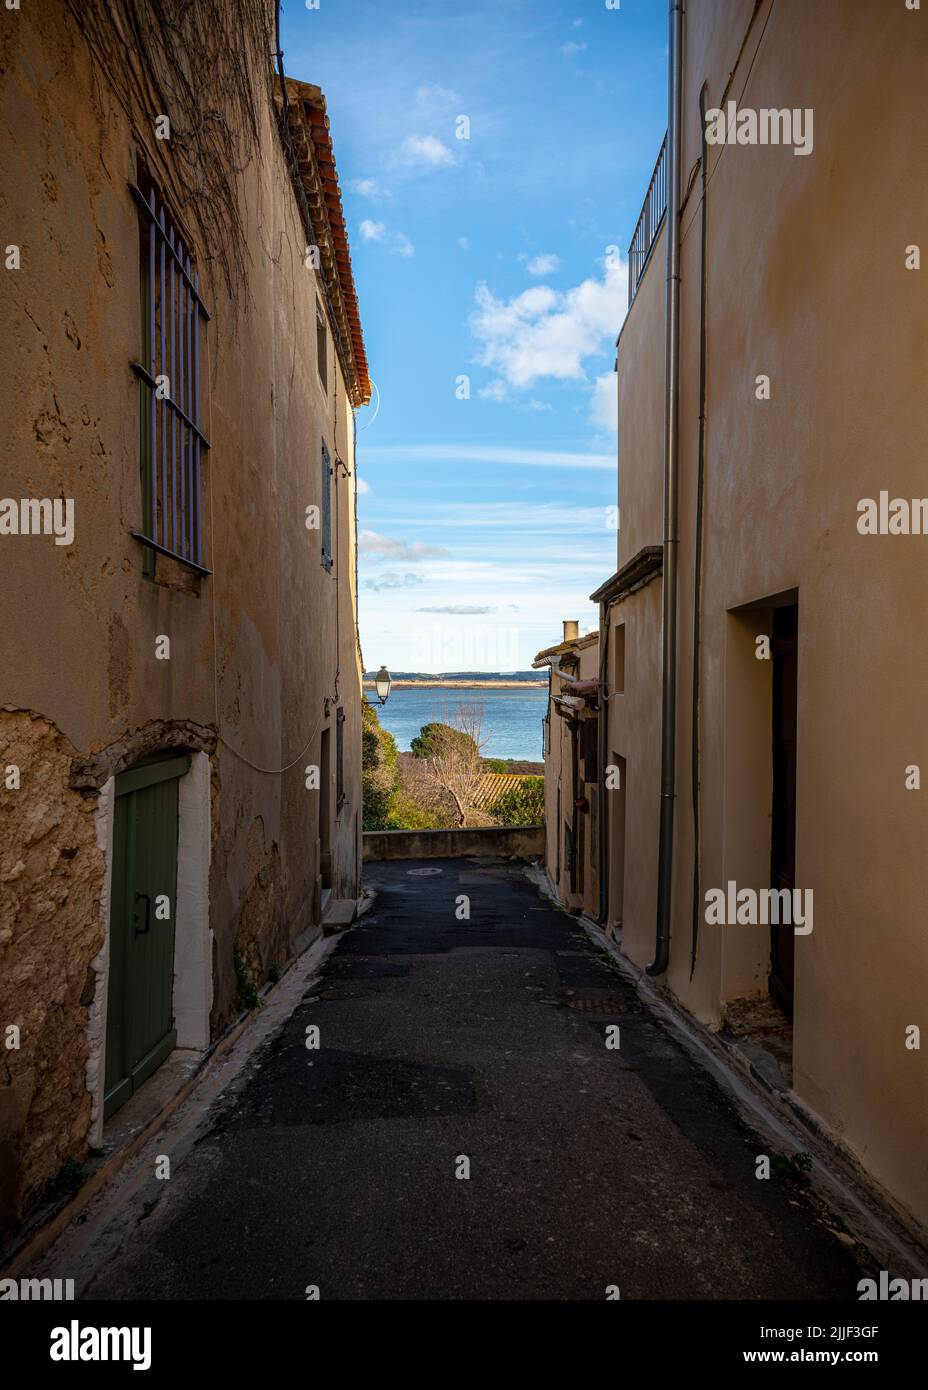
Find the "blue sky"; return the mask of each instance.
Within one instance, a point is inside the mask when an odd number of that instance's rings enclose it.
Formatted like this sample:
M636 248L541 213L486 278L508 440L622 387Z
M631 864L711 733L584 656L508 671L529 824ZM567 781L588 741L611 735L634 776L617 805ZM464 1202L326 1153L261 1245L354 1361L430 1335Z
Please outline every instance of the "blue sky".
M562 618L579 618L584 630L596 622L588 594L615 570L615 535L608 512L616 504L614 345L627 300L626 253L666 124L666 4L661 0L561 4L530 0L428 1L321 0L317 11L291 0L282 12L282 44L287 75L319 84L326 93L371 372L381 404L358 412L361 639L367 669L508 670L528 668L536 651L558 640Z

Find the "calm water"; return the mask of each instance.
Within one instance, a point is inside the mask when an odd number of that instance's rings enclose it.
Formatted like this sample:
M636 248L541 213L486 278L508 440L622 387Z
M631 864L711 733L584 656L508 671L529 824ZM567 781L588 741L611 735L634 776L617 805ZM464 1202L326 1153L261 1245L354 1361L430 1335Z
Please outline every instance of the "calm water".
M432 721L453 723L460 705L477 705L483 712L483 729L489 740L483 752L485 756L537 761L543 761L542 722L546 709L547 687L532 687L526 690L506 689L430 687L422 689L406 688L393 690L385 706L377 708L381 724L394 735L399 751L409 751L412 740L424 724ZM367 698L374 699L373 691L365 691Z

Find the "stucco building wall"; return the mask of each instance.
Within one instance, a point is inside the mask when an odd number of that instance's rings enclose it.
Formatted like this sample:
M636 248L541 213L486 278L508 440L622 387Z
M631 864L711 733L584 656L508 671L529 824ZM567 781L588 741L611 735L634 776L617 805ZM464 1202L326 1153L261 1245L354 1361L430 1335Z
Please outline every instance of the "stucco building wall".
M331 800L332 894L357 896L360 870L360 662L355 631L354 417L327 310L328 391L323 391L316 364L317 303L326 306L322 275L305 263L306 239L275 121L267 53L261 53L254 138L240 150L243 173L230 175L248 276L226 284L220 246L190 237L211 319L203 340L204 432L212 444L204 469L205 578L158 559L155 582L143 576L143 549L129 533L143 523L139 467L139 385L128 364L140 354L139 214L129 192L141 155L181 224L195 221L178 194L172 143L154 138L152 111L128 107L65 3L22 10L3 30L0 184L17 196L5 206L5 242L20 246L21 268L0 275L0 331L8 347L0 437L10 495L73 498L76 534L68 547L38 535L0 537L0 584L3 600L0 765L18 765L21 789L3 789L0 1026L21 1026L22 1048L4 1051L0 1076L1 1226L20 1213L68 1157L83 1157L91 1105L85 1074L97 959L106 936L105 853L94 840L93 812L107 779L146 755L174 747L204 752L210 759L210 927L213 936L210 1031L220 1033L238 1010L233 954L237 945L259 984L293 952L301 934L318 930L322 895L319 848L320 797ZM333 569L322 567L320 531L306 529L306 507L321 504L321 441L332 459ZM321 731L331 734L331 774L324 791L306 789L305 768L319 764ZM337 711L344 708L344 803L335 809ZM156 637L170 637L170 660L156 660Z
M599 787L596 780L585 781L586 767L579 736L575 742L570 720L559 713L554 700L573 693L569 681L592 681L598 678L598 637L579 638L574 646L561 645L552 659L548 706L549 746L545 756L545 863L548 876L560 900L569 907L595 916L599 909L599 851L598 828ZM572 876L568 850L569 832L576 828L577 869ZM576 794L583 803L574 817L574 774L576 764ZM590 709L585 717L595 724L595 717Z
M924 1051L906 1047L907 1028L928 1018L928 939L922 927L928 809L924 791L906 790L906 767L924 764L923 704L928 652L917 636L928 593L925 536L864 536L856 529L861 498L925 496L924 448L928 417L920 371L927 345L920 272L906 269L906 248L921 241L928 211L928 149L917 139L928 48L924 14L860 0L762 3L749 30L753 6L696 0L686 15L683 187L700 154L699 90L707 82L709 108L735 97L740 107L812 109L814 150L804 157L787 146L710 146L708 164L708 382L699 741L701 797L700 892L727 884L767 887L770 864L770 666L755 659L755 636L769 632L773 608L787 594L799 602L796 884L814 892L814 930L795 939L793 1093L855 1155L904 1210L928 1225L928 1077ZM681 268L680 507L676 843L669 987L699 1018L716 1027L732 999L766 994L770 936L764 928L700 926L695 975L690 979L694 846L691 783L693 604L699 373L700 180L697 176L683 210ZM660 539L664 264L663 233L619 339L620 559ZM611 736L641 750L647 792L629 774L622 944L639 965L653 958L659 750L659 698L660 578L611 612L648 610L645 650L627 645L626 696L610 704ZM757 376L770 378L770 400L756 399Z

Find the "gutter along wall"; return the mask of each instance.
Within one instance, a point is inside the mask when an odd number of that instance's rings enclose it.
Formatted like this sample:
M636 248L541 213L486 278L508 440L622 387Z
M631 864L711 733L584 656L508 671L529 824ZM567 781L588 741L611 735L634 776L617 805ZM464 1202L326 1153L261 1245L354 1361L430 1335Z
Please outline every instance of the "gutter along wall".
M0 587L4 593L0 762L20 768L21 788L3 791L0 816L0 1025L17 1024L22 1040L0 1073L0 1232L22 1214L66 1160L84 1157L102 1067L101 992L106 990L113 825L100 793L121 771L146 757L184 749L209 760L195 797L182 791L179 856L188 900L194 901L203 851L188 852L187 834L206 845L210 949L180 1005L183 1016L198 1007L205 1038L220 1035L240 1009L234 958L256 986L319 929L322 892L357 897L360 878L360 668L355 618L353 405L364 398L367 365L356 354L345 369L334 352L334 323L327 318L327 391L316 368L317 303L335 302L305 258L306 237L274 113L272 5L249 14L262 29L247 52L240 34L189 34L188 47L204 64L200 101L225 112L227 128L245 131L226 168L214 161L200 202L186 200L182 175L190 144L154 138L154 114L137 101L138 77L150 60L117 40L107 6L83 5L80 30L68 5L26 8L9 27L3 105L2 183L20 193L6 240L22 246L22 269L0 278L3 339L13 346L2 440L11 493L74 499L74 544L63 548L44 536L0 536ZM129 531L141 528L139 384L128 365L140 352L140 217L129 192L141 157L188 236L211 317L202 343L203 429L212 446L203 468L204 579L158 557L154 580L143 575L144 552ZM321 504L323 440L332 461L333 569L321 564L320 532L306 527L306 507ZM306 769L319 763L324 730L331 746L329 786L309 790ZM197 125L169 71L159 76L175 106L176 130ZM344 801L335 807L337 708L344 709ZM320 804L329 803L331 869L325 886L320 855ZM221 67L224 44L250 77L251 95ZM170 660L156 660L156 637L170 637ZM239 103L253 101L254 130L240 116ZM180 914L172 926L180 944L189 925ZM176 24L199 23L187 9Z
M771 664L756 660L755 637L773 632L774 611L798 600L795 882L814 899L814 928L794 942L793 1089L797 1100L849 1149L908 1216L928 1226L928 1052L907 1046L907 1030L928 1018L928 936L923 929L928 802L906 786L906 767L923 763L923 692L928 681L928 650L914 638L928 597L927 537L861 535L857 525L861 498L923 496L928 410L919 375L925 351L920 273L905 269L905 251L928 220L928 153L913 141L928 55L925 17L900 7L778 1L727 5L695 0L686 7L683 188L700 155L699 93L705 81L710 109L735 96L740 107L812 109L815 147L804 157L783 146L708 147L707 268L708 399L701 657L699 943L691 977L694 854L691 779L694 543L699 416L700 182L697 176L682 214L678 696L674 885L668 987L698 1018L716 1028L734 1000L766 998L771 959L768 927L705 924L705 892L730 882L760 890L771 883ZM628 757L620 937L623 949L639 967L653 960L659 775L656 711L660 655L659 578L611 608L607 641L625 624L625 694L609 699L608 748ZM664 256L657 246L623 328L618 347L621 517L619 564L660 539ZM610 929L619 935L616 842L610 841ZM770 400L757 399L756 378L769 376Z

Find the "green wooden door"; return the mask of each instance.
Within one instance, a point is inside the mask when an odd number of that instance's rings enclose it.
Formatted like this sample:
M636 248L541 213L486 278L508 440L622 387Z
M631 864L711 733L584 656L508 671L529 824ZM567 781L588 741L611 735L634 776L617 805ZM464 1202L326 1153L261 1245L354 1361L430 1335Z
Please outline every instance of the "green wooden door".
M189 768L188 756L138 766L118 776L116 786L108 987L104 1117L110 1116L174 1049L176 1038L173 1015L173 985L178 826L178 780Z

